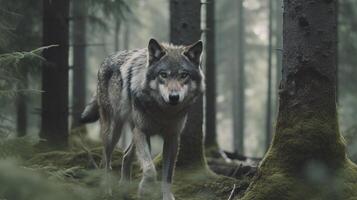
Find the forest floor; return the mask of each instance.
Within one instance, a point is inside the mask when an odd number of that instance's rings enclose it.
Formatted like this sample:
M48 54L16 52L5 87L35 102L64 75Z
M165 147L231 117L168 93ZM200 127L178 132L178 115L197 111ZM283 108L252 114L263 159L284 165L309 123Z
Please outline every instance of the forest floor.
M0 159L0 185L7 185L0 190L0 199L21 199L52 200L63 199L70 200L74 199L79 200L84 199L88 200L95 199L122 199L133 200L137 199L136 191L141 175L141 170L136 161L133 166L133 179L130 185L120 187L118 181L122 155L121 151L116 150L113 156L111 183L113 194L112 196L106 195L106 185L104 179L104 171L98 167L101 160L102 147L79 148L65 151L39 151L33 148L26 141L19 139L0 143L0 158L5 157L7 159ZM212 170L176 170L174 178L173 191L177 200L216 200L218 199L227 200L232 192L234 197L241 196L247 188L256 170L256 164L247 163L246 161L234 161L228 162L217 154L210 152L207 158L208 167ZM151 197L147 197L148 200L153 199L161 199L159 192L160 190L159 180L152 191L159 191ZM158 165L158 173L160 176L160 165ZM11 149L16 149L12 152L11 153Z

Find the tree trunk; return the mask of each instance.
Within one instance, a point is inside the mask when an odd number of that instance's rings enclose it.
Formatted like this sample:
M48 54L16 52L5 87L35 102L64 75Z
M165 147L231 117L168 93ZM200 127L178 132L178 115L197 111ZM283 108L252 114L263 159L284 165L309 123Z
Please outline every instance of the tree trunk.
M115 48L115 52L119 51L119 47L120 49L119 45L120 45L119 39L121 23L117 18L115 24L114 40Z
M276 13L275 11L276 23L275 35L276 41L276 85L275 89L276 89L275 95L274 114L274 118L276 118L278 109L278 104L279 92L278 94L279 89L279 85L281 80L282 66L282 52L283 52L282 48L283 43L282 45L283 36L282 38L283 30L282 32L283 18L283 7L282 9L283 1L281 0L277 0L276 2L275 0L276 6Z
M72 2L73 24L72 28L73 48L73 73L72 104L72 129L81 126L80 120L81 114L84 109L86 100L86 30L87 6L86 0L73 0Z
M284 0L284 7L285 11L284 18L284 37L283 78L281 83L279 111L275 134L270 148L259 168L258 174L247 190L243 200L275 200L322 199L326 200L339 199L354 199L357 195L357 166L347 159L343 139L339 132L336 105L336 67L337 41L336 0L316 0L312 1Z
M125 50L130 49L130 25L132 22L128 19L125 24L125 27L123 37L123 45Z
M214 0L210 0L206 2L206 41L205 46L206 52L205 59L206 57L205 63L206 85L206 102L205 123L206 127L205 128L206 135L205 136L205 148L213 147L217 147L216 134L216 83L215 60L215 7Z
M192 44L200 39L201 35L200 23L201 9L201 5L200 0L170 0L170 40L173 44L180 45L187 45ZM203 122L203 97L197 99L197 100L188 113L188 117L186 125L181 135L180 148L177 163L177 167L198 167L205 166L205 161L203 151L203 132L202 128Z
M41 132L40 136L51 146L56 147L61 147L66 146L68 135L68 33L68 24L69 4L69 0L43 0L43 45L46 46L55 44L59 46L46 49L43 53L43 55L46 60L46 63L42 71L42 108L41 115L42 119Z
M266 113L266 149L268 149L269 148L272 136L272 68L273 62L272 64L273 50L272 42L273 36L273 4L272 0L267 1L269 5L268 16L268 64L267 83L268 81L267 88L267 92Z
M243 0L238 0L238 58L238 66L235 70L234 75L236 76L234 84L233 93L233 135L234 151L240 154L244 154L244 119L245 97L244 93L245 89L245 76L244 69L245 59L244 50L245 46L245 42L244 38L245 34L244 25L245 27L244 18L244 11Z
M27 100L26 96L27 95L22 92L18 92L16 96L16 132L18 137L26 136L27 132ZM28 85L27 68L27 66L21 66L20 69L21 79L22 79L20 83L18 83L17 88L19 90L27 89Z

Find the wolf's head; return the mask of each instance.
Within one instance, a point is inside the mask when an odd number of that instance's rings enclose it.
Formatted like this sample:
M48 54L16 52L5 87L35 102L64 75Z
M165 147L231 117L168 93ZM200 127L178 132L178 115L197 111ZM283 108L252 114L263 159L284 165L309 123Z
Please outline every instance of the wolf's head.
M196 97L202 93L204 89L204 77L201 68L201 56L203 48L203 43L199 41L192 45L186 46L176 46L169 44L160 44L154 39L150 39L148 46L148 61L147 82L150 89L156 93L157 99L160 103L174 106L177 105L186 105L192 103Z

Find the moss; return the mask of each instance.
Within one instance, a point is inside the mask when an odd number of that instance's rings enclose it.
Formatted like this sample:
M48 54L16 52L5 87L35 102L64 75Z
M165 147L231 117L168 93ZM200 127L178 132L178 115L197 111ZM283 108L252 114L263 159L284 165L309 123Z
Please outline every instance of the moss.
M219 152L219 148L217 144L216 144L205 148L205 155L207 159L207 157L220 158L221 156Z
M209 171L204 169L200 170L180 170L175 172L174 182L173 187L174 192L177 199L194 200L207 200L228 199L234 185L235 184L240 191L244 190L248 185L248 180L238 180L216 175Z
M333 168L339 168L345 157L345 147L343 138L339 134L338 129L337 120L332 120L331 118L311 116L307 114L296 115L293 119L286 120L277 124L277 131L273 139L272 145L264 159L263 165L280 165L279 167L283 169L298 172L302 170L306 164L307 164L311 161L316 161L321 162L326 165Z
M308 174L297 176L295 174L283 172L285 170L280 170L278 169L261 171L261 174L252 182L245 195L241 200L277 200L275 199L284 200L298 200L302 199L313 200L348 200L357 199L357 166L348 160L347 159L340 168L321 176L313 176L317 174ZM316 168L315 171L311 168L312 172L317 173L324 169Z
M103 170L94 170L88 161L87 151L53 151L51 152L35 154L27 163L28 167L34 171L43 172L50 179L62 183L74 184L93 191L96 193L103 193L105 190L103 184ZM192 168L180 168L175 171L173 189L176 199L194 200L227 199L232 189L235 183L240 196L248 186L250 179L237 180L226 177L216 175L206 168L190 167ZM134 164L133 177L133 182L124 188L118 184L122 153L118 151L114 153L113 164L112 184L113 194L113 198L100 194L105 199L122 199L133 200L137 199L137 187L141 178L141 171L137 164ZM100 162L102 148L91 149L92 155L96 162ZM154 187L153 191L157 191L148 199L161 199L160 194L160 181ZM159 180L161 179L161 154L154 159L158 170Z
M58 179L54 180L49 179L41 173L36 172L32 169L20 167L12 161L4 160L0 160L0 183L3 187L0 188L0 199L8 199L27 200L31 199L35 200L49 200L47 199L56 200L65 199L70 200L74 199L79 200L83 199L89 200L93 199L98 199L97 190L83 187L78 184L76 184L69 182L59 181Z
M250 178L246 177L245 179L238 180L227 177L221 176L215 174L206 167L203 168L198 166L189 166L191 167L180 168L176 168L174 176L173 191L177 199L192 200L207 200L228 199L229 195L232 190L234 185L236 185L238 193L237 195L242 195L243 191L247 188L249 184ZM161 179L162 159L162 155L160 154L154 158L154 163L158 170L159 180Z
M257 174L244 196L241 200L298 200L302 199L313 200L334 200L357 199L357 169L356 165L346 158L344 141L339 132L336 116L332 117L327 115L319 114L312 115L308 113L292 113L293 117L288 119L279 119L277 127L277 131L274 137L272 145L261 164Z
M51 152L42 153L38 153L33 156L28 162L29 164L40 165L55 166L65 168L67 168L75 166L81 166L87 168L93 168L93 166L90 162L88 158L88 153L84 151L49 151ZM96 163L100 163L101 157L100 149L94 149L91 153L91 154L93 158Z

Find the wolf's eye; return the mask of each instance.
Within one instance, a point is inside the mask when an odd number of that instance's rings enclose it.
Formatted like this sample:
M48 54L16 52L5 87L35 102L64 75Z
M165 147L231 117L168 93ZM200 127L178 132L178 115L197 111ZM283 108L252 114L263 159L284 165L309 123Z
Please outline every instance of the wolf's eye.
M159 76L164 79L167 78L168 74L165 72L161 72L160 71Z
M183 73L181 73L180 76L181 79L186 79L184 78L188 77L189 74L185 72Z

